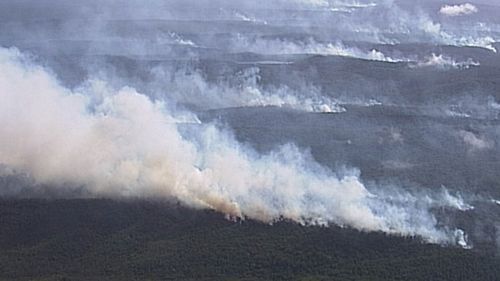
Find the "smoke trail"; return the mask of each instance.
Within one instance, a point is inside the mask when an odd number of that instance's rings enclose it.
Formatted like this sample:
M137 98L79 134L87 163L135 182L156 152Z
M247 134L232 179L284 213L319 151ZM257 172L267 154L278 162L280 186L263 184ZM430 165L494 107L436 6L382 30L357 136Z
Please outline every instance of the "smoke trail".
M273 106L313 112L321 112L325 113L342 112L346 110L338 105L336 101L321 94L321 90L316 87L305 85L301 88L297 89L292 89L286 86L271 87L265 88L259 85L260 78L260 70L257 66L244 69L231 78L231 82L220 81L216 84L208 82L199 71L180 71L172 72L160 67L151 70L152 77L159 83L158 87L168 87L168 98L178 103L194 106L203 109L212 109L236 107Z
M420 61L410 64L410 67L436 67L443 70L450 69L467 69L474 66L478 66L481 65L470 58L465 61L457 61L450 57L442 55L444 54L437 55L433 52L431 55L423 59L425 60Z
M350 57L368 60L392 62L406 61L403 59L397 59L388 57L378 50L373 49L368 52L363 51L357 48L344 46L341 42L331 43L321 43L317 42L312 38L310 38L304 42L300 41L294 41L275 39L251 38L238 34L233 40L232 51L246 51L261 54L275 55L278 54L313 54L328 55Z
M382 188L370 192L360 180L357 171L333 172L317 164L308 153L301 151L293 145L285 145L263 156L239 143L229 133L210 124L197 125L180 130L174 116L162 102L153 100L131 88L126 87L116 91L96 93L94 88L72 91L61 86L48 71L31 63L29 59L14 49L0 49L0 121L0 162L4 170L11 174L25 175L38 183L69 192L82 188L94 196L125 197L159 197L178 200L188 206L214 209L235 217L250 218L270 222L284 218L307 224L336 224L368 231L381 231L401 235L418 235L430 242L460 244L463 239L463 231L437 227L437 220L431 213L431 208L444 207L462 210L464 205L460 198L446 193L432 197L411 195L401 191L395 193Z

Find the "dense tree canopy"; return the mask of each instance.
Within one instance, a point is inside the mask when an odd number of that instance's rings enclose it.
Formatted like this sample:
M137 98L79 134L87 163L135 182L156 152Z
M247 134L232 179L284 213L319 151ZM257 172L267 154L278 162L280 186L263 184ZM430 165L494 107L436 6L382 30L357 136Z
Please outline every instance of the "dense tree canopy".
M219 214L209 211L196 211L166 203L138 201L121 202L105 200L4 200L0 202L0 280L353 280L500 280L500 259L495 256L495 251L469 250L425 244L417 238L390 237L381 233L367 233L335 227L307 227L288 222L280 222L271 226L252 221L229 221Z

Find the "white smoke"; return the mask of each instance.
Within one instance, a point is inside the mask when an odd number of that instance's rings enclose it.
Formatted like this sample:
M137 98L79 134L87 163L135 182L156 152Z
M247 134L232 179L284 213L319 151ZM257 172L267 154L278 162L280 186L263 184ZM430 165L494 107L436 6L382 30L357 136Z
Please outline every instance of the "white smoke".
M171 39L176 43L180 45L184 45L193 47L197 47L197 46L193 41L186 39L185 39L179 35L174 32L171 32L168 34L170 38Z
M456 196L451 195L448 190L444 187L442 187L442 199L447 205L452 207L453 208L463 211L467 211L475 209L473 208L475 207L471 205L466 203L460 195L461 194L457 194Z
M467 69L474 66L480 66L480 64L470 58L465 61L457 61L450 57L443 55L444 54L437 55L434 53L427 57L423 60L409 65L412 67L436 67L443 70L450 69Z
M238 34L233 43L232 50L239 51L243 50L259 54L273 55L294 54L313 54L337 56L356 58L365 60L395 63L400 62L408 62L410 67L436 67L444 70L451 69L467 69L474 66L480 66L480 63L475 61L471 58L463 61L458 61L446 55L433 53L422 60L418 60L402 57L390 57L375 49L368 51L364 51L358 48L345 46L342 42L330 43L320 43L311 38L305 41L292 41L280 39L249 38ZM451 40L451 36L442 31L440 25L436 24L431 21L426 20L421 22L421 28L426 32L434 36L446 38ZM479 42L468 41L468 38L462 38L456 43L471 46L476 45L489 48L496 51L491 45L495 40Z
M260 20L253 16L245 14L246 13L235 11L234 14L235 17L241 20L246 22L250 22L258 24L262 24L267 25L267 22L262 20Z
M294 0L290 1L305 7L320 8L329 9L335 11L339 10L348 12L357 9L376 7L378 3L370 2L349 1L335 0Z
M206 80L200 72L194 71L187 73L184 71L179 71L172 73L162 68L154 68L151 72L156 81L160 83L157 87L163 87L168 86L168 97L179 103L190 105L194 105L203 109L215 109L235 107L260 107L271 106L298 110L310 112L320 112L327 113L342 112L346 111L336 101L321 94L321 90L313 86L305 86L301 89L291 89L286 86L264 88L259 85L260 75L260 69L257 67L251 67L241 71L232 79L233 84L221 81L216 84L211 83Z
M369 51L364 51L354 47L348 47L340 42L332 43L320 43L311 38L304 41L291 41L283 39L250 38L239 34L234 38L233 43L232 50L237 51L246 51L261 54L273 55L294 54L313 54L339 56L350 57L368 60L388 62L395 62L406 61L403 59L398 59L389 57L377 50L373 49Z
M475 6L469 3L463 3L465 4L455 5L445 5L441 7L440 12L442 14L448 16L455 16L468 15L473 14L478 12L478 8Z
M455 232L457 238L456 243L457 241L457 244L466 249L469 249L473 247L469 244L469 243L467 234L462 230L461 229L457 229Z
M496 53L496 48L492 45L499 40L490 29L483 26L476 26L472 28L457 30L434 20L427 14L420 10L416 12L411 12L400 7L391 0L387 3L377 6L373 13L365 16L368 18L361 21L355 16L345 20L340 23L343 29L353 31L362 30L365 36L362 40L372 41L379 43L394 44L412 42L421 42L446 45L480 47L488 49Z
M458 46L481 47L492 51L497 52L496 48L492 44L498 41L491 36L479 34L455 34L452 32L445 30L441 24L434 22L427 14L421 14L417 16L417 20L411 19L406 19L402 26L408 26L409 32L423 32L423 35L434 42L441 44L446 44ZM417 29L412 31L415 27Z
M482 150L491 149L494 147L494 142L485 138L478 136L475 134L471 132L462 130L458 134L462 139L464 143L468 145L469 146L471 151L478 151Z
M68 191L84 188L94 196L125 197L157 197L177 200L191 207L214 209L236 217L258 219L269 223L283 218L306 224L336 224L368 231L381 231L401 235L418 235L430 242L457 243L457 231L438 228L436 219L429 209L445 205L456 209L456 201L450 202L449 197L414 196L400 191L396 196L381 188L376 192L370 192L360 180L357 172L335 173L317 164L308 153L302 152L293 145L285 145L267 154L262 155L238 143L229 133L209 124L203 124L187 127L182 134L172 114L163 102L153 100L131 88L108 92L101 87L86 87L73 91L63 87L44 69L33 64L15 49L0 49L0 158L0 164L14 173L25 175L37 183Z

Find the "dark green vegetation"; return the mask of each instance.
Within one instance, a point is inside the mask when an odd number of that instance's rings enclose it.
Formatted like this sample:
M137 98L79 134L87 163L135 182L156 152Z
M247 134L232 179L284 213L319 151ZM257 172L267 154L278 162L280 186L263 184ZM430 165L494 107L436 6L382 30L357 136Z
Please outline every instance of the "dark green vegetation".
M143 202L119 202L108 200L0 200L0 280L426 280L500 280L500 259L483 251L467 250L423 244L418 239L390 237L380 233L362 233L349 229L313 227L304 227L290 222L281 222L272 226L250 221L234 222L226 220L222 215L209 211L196 211L163 203Z

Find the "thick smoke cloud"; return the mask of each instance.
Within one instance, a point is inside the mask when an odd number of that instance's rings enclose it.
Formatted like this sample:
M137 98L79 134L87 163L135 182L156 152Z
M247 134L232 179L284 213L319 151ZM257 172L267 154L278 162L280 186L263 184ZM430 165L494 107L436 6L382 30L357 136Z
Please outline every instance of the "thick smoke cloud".
M431 212L432 208L447 208L465 211L471 208L459 197L450 195L447 190L426 196L384 188L367 189L356 171L347 170L336 173L316 163L309 154L292 145L284 145L266 154L260 154L236 141L229 132L212 124L180 124L177 113L168 111L165 102L151 99L129 87L113 90L102 87L80 87L77 91L62 87L49 71L37 65L16 49L0 49L0 121L0 156L3 173L23 175L33 180L34 186L47 186L66 191L85 189L90 196L160 198L175 200L192 207L216 209L232 217L249 218L270 222L287 219L306 224L336 224L368 231L381 231L401 235L418 235L431 242L452 243L467 246L465 234L460 230L438 226L437 220Z

